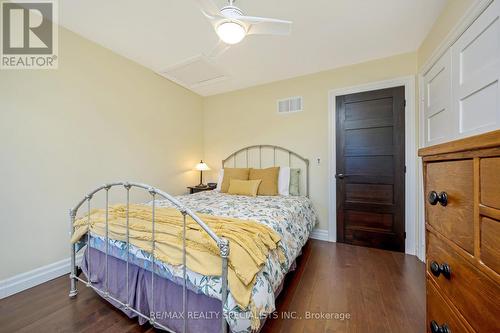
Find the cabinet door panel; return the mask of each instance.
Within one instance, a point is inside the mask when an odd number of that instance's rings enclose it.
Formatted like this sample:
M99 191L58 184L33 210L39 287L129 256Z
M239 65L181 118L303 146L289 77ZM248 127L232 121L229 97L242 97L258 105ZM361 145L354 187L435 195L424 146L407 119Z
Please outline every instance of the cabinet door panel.
M477 134L496 129L500 127L500 14L500 1L496 0L485 11L464 33L451 48L452 56L452 79L453 103L452 107L454 117L453 122L456 126L454 136L461 137Z
M428 72L424 75L424 112L425 122L424 126L425 136L425 145L427 146L446 141L451 139L452 129L452 123L450 123L451 113L451 52L449 49Z

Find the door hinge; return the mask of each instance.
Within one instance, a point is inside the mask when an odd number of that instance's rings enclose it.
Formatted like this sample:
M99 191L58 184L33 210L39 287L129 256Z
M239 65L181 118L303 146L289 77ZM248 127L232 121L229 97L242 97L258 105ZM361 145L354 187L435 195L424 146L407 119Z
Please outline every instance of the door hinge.
M408 172L407 171L406 164L404 167L404 173Z
M404 239L406 239L406 232L404 232Z
M403 103L403 106L406 107L407 103L406 102L406 98Z

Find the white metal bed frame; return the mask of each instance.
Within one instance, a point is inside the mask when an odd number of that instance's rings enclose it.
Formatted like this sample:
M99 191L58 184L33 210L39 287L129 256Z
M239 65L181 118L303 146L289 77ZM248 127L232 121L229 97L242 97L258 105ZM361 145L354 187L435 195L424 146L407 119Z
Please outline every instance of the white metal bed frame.
M186 249L185 245L186 237L186 216L189 216L200 225L207 234L217 243L222 261L222 272L221 281L222 283L221 314L224 314L224 307L227 298L229 242L225 239L219 237L199 218L189 209L185 207L177 200L168 194L160 190L145 184L130 182L116 182L101 186L86 195L74 208L70 210L70 234L72 235L74 231L74 222L79 208L87 201L88 225L90 228L90 222L91 200L96 193L105 189L106 212L105 217L106 248L105 255L105 273L104 290L97 288L89 279L85 280L77 276L76 255L76 244L71 245L70 297L75 297L78 292L76 285L78 280L102 295L106 299L110 299L124 307L125 310L129 310L149 321L152 326L158 327L172 333L176 332L161 324L155 320L154 313L154 283L156 272L155 243L155 210L156 206L155 202L157 194L170 202L183 214L183 318L183 332L186 332L187 323L186 308L187 295L186 276ZM129 304L129 248L130 244L129 239L129 217L130 189L133 187L143 189L148 191L152 198L152 258L151 291L150 300L152 308L149 315L140 312ZM108 224L109 202L109 190L113 187L124 187L127 193L126 208L126 227L127 231L126 236L127 251L126 270L126 280L127 300L123 301L110 294L108 286L108 267L109 245ZM86 250L89 263L88 267L90 276L90 266L91 256L90 245L90 232L87 232L87 245ZM224 315L221 315L221 332L226 333L228 326Z
M187 299L186 262L186 217L189 216L217 243L222 261L222 269L221 282L222 286L221 305L221 333L227 333L228 325L225 317L224 310L228 294L228 269L229 241L218 236L193 212L167 193L146 184L131 182L115 182L100 186L86 195L77 205L70 210L70 237L74 231L74 223L79 209L86 201L88 224L90 231L90 223L91 201L95 194L103 190L105 191L105 203L106 207L105 220L106 247L105 252L105 273L104 290L93 285L91 281L80 278L77 273L76 256L77 244L71 244L70 250L71 256L70 288L69 297L76 297L78 293L76 285L78 280L102 295L105 299L109 299L121 305L125 310L129 310L141 317L149 321L151 325L173 333L177 333L156 321L154 315L154 284L156 272L155 243L155 219L156 199L157 195L171 202L183 215L183 302L182 306L183 312L183 332L186 332L187 325L186 306ZM130 247L129 234L129 219L130 189L133 187L145 190L152 196L152 254L151 291L150 300L152 307L150 314L144 314L130 305L129 300L129 251ZM126 191L126 240L127 250L126 271L127 279L126 284L127 300L121 300L110 294L108 282L108 267L109 245L108 225L109 219L109 190L114 187L123 187ZM282 151L288 154L288 166L292 166L292 156L296 157L305 163L306 174L305 179L305 196L309 197L309 160L294 152L280 146L268 145L256 145L243 148L231 154L222 161L222 168L232 158L236 167L236 156L245 151L246 157L246 167L249 166L248 152L253 149L259 149L259 167L262 167L262 149L269 148L273 150L273 165L276 166L276 151ZM91 269L90 232L87 232L87 244L86 248L89 274Z

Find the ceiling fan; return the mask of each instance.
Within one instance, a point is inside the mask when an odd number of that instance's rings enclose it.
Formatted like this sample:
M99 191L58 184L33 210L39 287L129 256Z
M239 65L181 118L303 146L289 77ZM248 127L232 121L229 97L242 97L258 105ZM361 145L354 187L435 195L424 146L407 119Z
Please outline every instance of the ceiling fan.
M289 35L291 31L292 22L285 20L247 16L243 14L242 10L234 5L234 0L228 0L228 5L220 9L216 5L212 0L196 0L196 1L202 12L209 20L212 24L221 41L226 45L222 47L226 49L228 45L233 45L239 43L248 35Z

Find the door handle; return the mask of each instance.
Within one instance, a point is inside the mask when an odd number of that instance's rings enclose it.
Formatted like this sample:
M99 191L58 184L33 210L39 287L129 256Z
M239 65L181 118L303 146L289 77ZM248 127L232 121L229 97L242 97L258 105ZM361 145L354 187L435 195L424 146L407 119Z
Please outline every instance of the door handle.
M360 176L362 175L353 174L349 174L339 173L335 175L335 178L340 179L342 179L346 177L355 176Z

